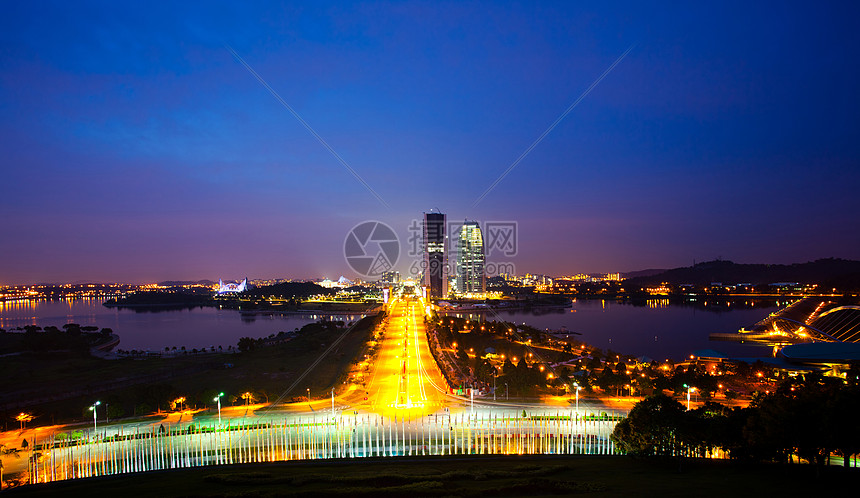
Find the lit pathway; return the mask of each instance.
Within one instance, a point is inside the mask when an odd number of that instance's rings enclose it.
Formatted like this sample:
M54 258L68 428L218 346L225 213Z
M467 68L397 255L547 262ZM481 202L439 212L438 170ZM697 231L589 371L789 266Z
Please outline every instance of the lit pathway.
M424 308L420 299L395 299L389 306L388 325L379 348L378 356L373 364L368 385L369 411L391 417L397 416L410 418L433 413L443 408L447 399L447 385L430 352L424 324Z

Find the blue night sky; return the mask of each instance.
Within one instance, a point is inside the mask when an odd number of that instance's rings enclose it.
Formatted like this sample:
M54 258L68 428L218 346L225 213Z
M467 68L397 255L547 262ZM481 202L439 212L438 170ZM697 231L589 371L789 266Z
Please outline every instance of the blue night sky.
M341 253L347 231L364 220L382 220L398 230L406 253L409 221L436 207L454 220L517 221L519 232L516 271L554 274L676 267L719 257L739 262L793 263L828 257L860 259L858 192L860 188L860 9L853 3L726 2L678 4L584 2L226 3L18 2L5 4L0 27L0 153L2 229L0 284L73 281L149 281L170 279L353 276ZM389 205L383 207L226 48L231 46ZM476 207L472 203L630 46L630 52Z

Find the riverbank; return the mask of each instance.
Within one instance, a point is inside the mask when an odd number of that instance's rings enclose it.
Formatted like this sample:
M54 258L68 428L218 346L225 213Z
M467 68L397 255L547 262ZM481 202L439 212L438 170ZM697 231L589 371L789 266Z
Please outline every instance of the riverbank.
M300 331L288 336L257 339L246 338L234 350L169 357L145 357L127 356L109 360L82 352L28 352L4 358L5 384L0 402L0 413L7 427L16 425L14 416L23 410L35 415L34 426L85 420L93 414L85 409L98 399L105 404L110 418L148 414L161 410L168 410L172 401L182 396L185 407L210 406L213 397L220 392L226 393L222 403L226 406L251 402L270 402L284 394L286 402L294 395L302 395L307 387L318 393L342 384L342 377L356 361L356 355L363 350L379 318L374 316L361 319L352 327L327 321L305 325ZM285 388L313 365L313 375L307 376L300 392L284 393Z

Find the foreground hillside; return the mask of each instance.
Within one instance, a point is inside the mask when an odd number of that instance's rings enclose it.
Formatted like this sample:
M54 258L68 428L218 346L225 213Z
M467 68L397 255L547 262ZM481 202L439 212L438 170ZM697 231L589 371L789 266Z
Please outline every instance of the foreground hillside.
M10 497L117 495L127 498L135 496L437 496L541 496L582 495L592 497L628 496L704 497L822 496L854 490L860 473L856 469L826 468L818 477L809 466L750 466L728 461L710 460L685 461L680 468L676 461L665 462L618 457L541 457L502 456L498 457L423 457L396 459L343 460L318 463L313 461L199 468L62 482L16 488L8 491Z

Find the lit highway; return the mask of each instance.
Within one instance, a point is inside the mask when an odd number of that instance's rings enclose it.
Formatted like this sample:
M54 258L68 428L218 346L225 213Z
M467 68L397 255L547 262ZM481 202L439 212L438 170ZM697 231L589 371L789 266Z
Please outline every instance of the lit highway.
M413 417L432 413L441 409L445 405L447 385L429 350L423 318L424 314L423 304L418 299L400 298L392 301L389 306L388 325L381 342L377 359L373 364L367 391L370 411L387 416Z
M520 412L524 409L532 413L551 413L566 412L571 409L570 396L545 395L531 401L519 400L508 401L498 395L496 401L480 397L472 399L449 394L448 386L429 348L424 321L426 303L422 299L409 294L393 299L388 306L388 323L381 340L378 356L372 363L366 390L354 385L346 392L336 399L338 406L359 413L379 414L387 417L410 418L438 413L457 413L465 411L487 415ZM580 411L609 410L629 410L634 400L601 400L590 398L579 400Z

